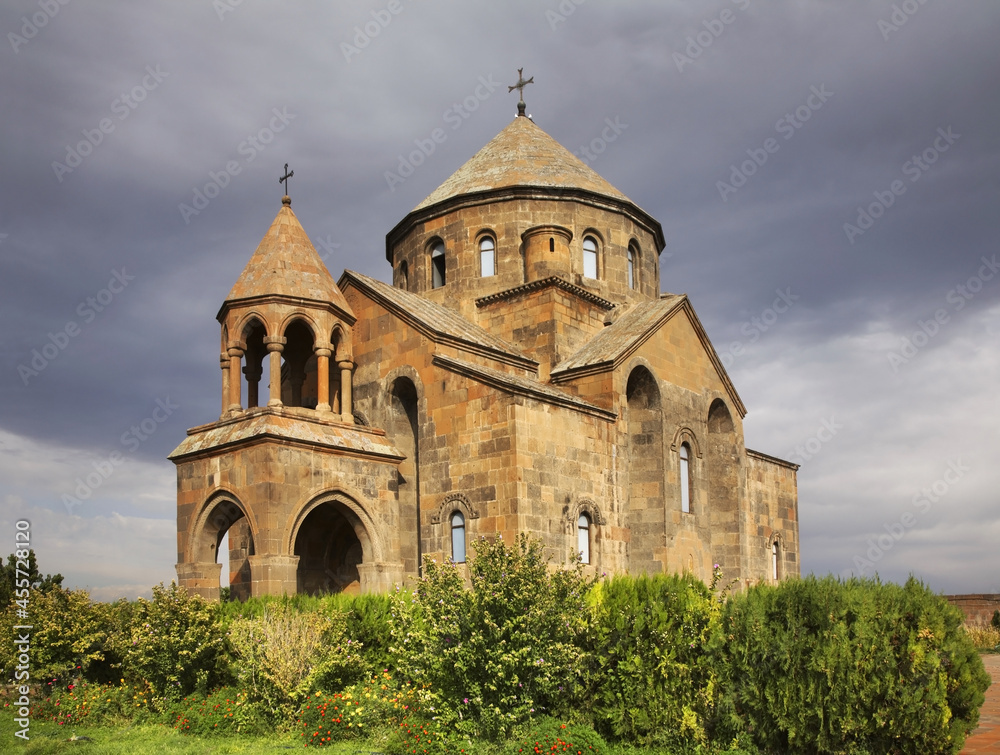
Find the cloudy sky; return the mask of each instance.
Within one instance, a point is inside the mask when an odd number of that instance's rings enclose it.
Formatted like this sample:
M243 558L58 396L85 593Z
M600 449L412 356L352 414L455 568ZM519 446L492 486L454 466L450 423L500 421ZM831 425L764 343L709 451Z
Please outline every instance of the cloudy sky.
M0 101L3 133L0 234L3 340L0 389L0 535L13 543L14 521L27 518L43 571L57 571L101 599L147 593L151 584L175 577L174 466L165 458L191 427L219 417L217 310L280 206L282 167L289 162L295 211L335 277L347 267L388 281L383 239L392 226L509 122L515 113L517 67L536 79L524 95L535 121L663 224L667 244L661 258L664 291L688 293L747 406L747 446L798 462L803 572L873 574L900 581L912 572L943 593L1000 592L1000 480L997 383L1000 376L1000 182L1000 4L991 2L804 0L411 2L404 0L329 3L234 1L132 3L12 0L0 9ZM399 163L438 127L447 137L412 172Z

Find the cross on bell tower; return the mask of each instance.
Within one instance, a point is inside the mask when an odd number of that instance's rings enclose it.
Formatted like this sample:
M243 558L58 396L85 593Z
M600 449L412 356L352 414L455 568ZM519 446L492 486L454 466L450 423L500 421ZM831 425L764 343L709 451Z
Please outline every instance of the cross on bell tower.
M289 198L289 205L290 203L290 196L288 192L288 179L294 176L294 171L289 171L287 162L284 166L284 170L285 174L279 178L279 183L284 183L284 188L285 198Z
M523 79L523 68L518 68L518 80L516 84L508 87L508 94L515 89L519 90L518 114L520 116L525 116L526 105L523 99L523 91L524 87L531 83L534 83L533 76L526 80Z

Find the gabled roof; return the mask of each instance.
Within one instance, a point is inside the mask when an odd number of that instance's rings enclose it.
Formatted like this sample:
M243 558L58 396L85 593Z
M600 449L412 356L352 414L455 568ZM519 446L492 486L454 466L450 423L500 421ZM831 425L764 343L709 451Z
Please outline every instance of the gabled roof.
M278 295L333 304L353 317L349 306L294 213L286 197L280 210L227 297L227 303L245 299Z
M632 203L627 197L526 117L518 116L413 210L418 210L459 195L516 186L532 186L584 190Z
M340 279L340 286L345 289L352 285L434 340L452 344L464 350L493 358L505 363L531 371L537 371L538 362L523 355L517 347L470 322L456 312L420 296L395 287L351 270L345 270Z
M512 394L521 395L553 405L567 407L610 421L617 420L617 413L604 408L552 386L544 384L533 378L520 376L442 355L436 355L432 361L436 365Z
M624 362L665 323L678 313L684 311L689 320L741 417L745 416L746 409L686 295L663 294L659 300L642 302L636 305L611 325L605 328L576 352L558 365L551 373L550 377L553 383L567 382L583 375L614 369Z

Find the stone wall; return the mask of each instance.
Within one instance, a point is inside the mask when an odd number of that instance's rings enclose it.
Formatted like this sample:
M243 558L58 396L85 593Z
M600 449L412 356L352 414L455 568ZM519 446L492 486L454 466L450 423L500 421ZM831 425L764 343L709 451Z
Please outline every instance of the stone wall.
M768 582L773 581L773 542L778 541L778 579L800 575L800 559L798 535L797 465L751 450L747 450L747 487L749 499L748 578Z
M968 594L964 595L950 595L944 596L949 602L962 610L966 618L966 622L970 624L989 624L995 611L1000 610L1000 594Z

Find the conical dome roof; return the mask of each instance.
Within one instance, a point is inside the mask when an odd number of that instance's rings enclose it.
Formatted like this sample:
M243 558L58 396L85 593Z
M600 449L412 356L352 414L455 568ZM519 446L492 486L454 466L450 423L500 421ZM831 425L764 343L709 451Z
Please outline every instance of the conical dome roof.
M456 196L477 192L517 186L529 186L585 190L634 204L627 197L526 117L518 116L505 128L416 207L414 212Z
M280 210L227 297L227 302L265 296L283 295L291 297L332 303L344 312L353 315L349 305L333 279L291 208L289 199L285 197Z

